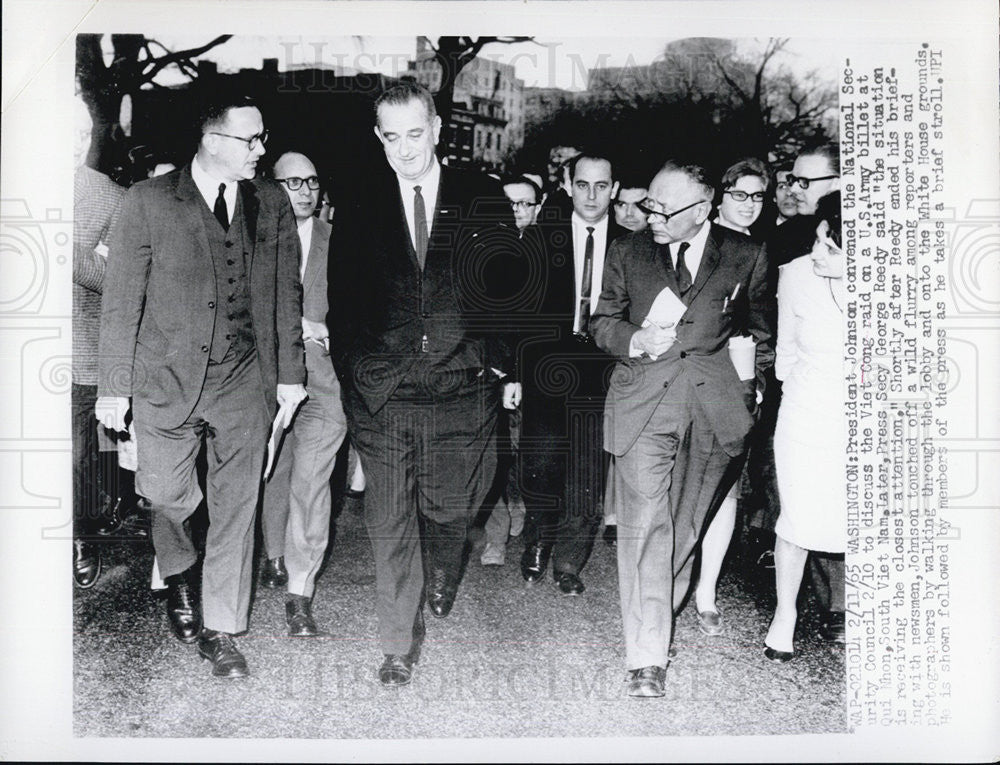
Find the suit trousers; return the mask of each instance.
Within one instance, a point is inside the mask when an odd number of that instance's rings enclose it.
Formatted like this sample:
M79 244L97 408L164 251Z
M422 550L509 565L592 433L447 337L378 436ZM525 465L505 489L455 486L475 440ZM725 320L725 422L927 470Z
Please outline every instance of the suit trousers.
M196 470L196 459L204 443L207 458L206 495L210 525L207 534L202 576L203 619L205 628L232 633L245 631L250 597L255 513L269 427L256 352L252 352L240 361L209 365L203 389L191 415L178 427L166 428L153 425L140 400L134 409L138 457L136 491L150 502L153 512L152 539L163 578L183 572L196 563L198 555L186 522L203 500Z
M466 370L438 377L418 362L397 388L384 407L371 415L356 392L350 391L344 396L349 425L366 477L364 516L374 555L376 571L376 608L382 652L403 655L417 648L417 635L422 625L424 566L445 570L458 579L469 522L483 502L495 475L497 454L495 445L497 384Z
M634 669L652 665L667 666L674 616L689 591L696 548L711 511L719 505L728 487L727 472L736 461L722 449L699 406L687 377L681 375L668 388L639 437L626 453L616 458L615 489L618 499L617 551L621 605L625 635L627 668Z
M283 555L288 573L287 593L309 597L313 596L315 580L328 544L331 513L331 489L330 482L338 451L347 433L347 427L338 387L334 381L333 391L312 384L314 378L310 376L308 386L309 396L300 407L290 428L285 435L268 482L263 486L262 527L266 554L270 559Z
M116 497L118 490L117 472L118 466L116 451L100 452L95 406L97 397L97 385L71 384L73 481L73 535L75 539L93 537L95 529Z

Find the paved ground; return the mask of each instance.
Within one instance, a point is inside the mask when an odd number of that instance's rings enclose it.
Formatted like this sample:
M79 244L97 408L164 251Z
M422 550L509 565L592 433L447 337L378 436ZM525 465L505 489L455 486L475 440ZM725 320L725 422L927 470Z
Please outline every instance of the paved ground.
M192 646L182 645L169 634L163 603L152 598L147 587L152 555L148 542L106 543L106 570L95 589L76 592L74 604L75 736L104 737L374 738L620 736L825 733L845 731L844 651L816 639L817 615L809 603L796 637L801 656L785 666L772 665L761 656L762 641L773 605L773 582L753 581L742 573L738 554L728 564L719 590L729 627L725 635L711 639L699 633L691 604L678 619L676 643L680 653L668 670L666 699L627 699L623 694L623 655L614 550L599 542L583 576L588 591L579 599L561 596L550 578L534 586L525 585L517 566L521 540L512 539L503 568L483 568L478 561L481 532L472 533L475 547L452 614L445 620L427 618L427 639L412 685L398 690L381 689L374 674L381 658L375 635L373 563L361 518L347 511L339 517L329 560L318 582L313 614L330 636L311 640L285 638L282 593L257 589L248 633L238 639L253 674L245 680L215 680Z

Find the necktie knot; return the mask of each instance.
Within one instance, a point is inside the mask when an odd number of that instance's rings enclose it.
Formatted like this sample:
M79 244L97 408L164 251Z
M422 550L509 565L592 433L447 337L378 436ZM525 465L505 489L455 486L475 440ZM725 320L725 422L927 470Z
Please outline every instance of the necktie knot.
M588 236L592 236L595 229L595 228L591 226L587 226L586 229L588 233Z

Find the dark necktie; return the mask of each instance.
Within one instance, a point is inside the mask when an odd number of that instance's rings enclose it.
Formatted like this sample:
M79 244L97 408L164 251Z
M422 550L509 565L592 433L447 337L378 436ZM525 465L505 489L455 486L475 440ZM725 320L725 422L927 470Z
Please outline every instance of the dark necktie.
M225 183L220 183L219 190L214 206L214 214L216 218L225 231L228 231L229 225L229 219L227 205L224 196L226 185Z
M421 186L414 186L414 202L415 248L418 262L422 270L424 267L428 244L428 236L426 210L423 198L421 192Z
M590 317L594 250L594 240L593 236L594 228L588 226L586 230L588 231L585 247L581 288L579 333L585 335L589 334L589 321Z
M692 285L692 278L685 262L685 253L690 245L688 242L682 242L679 246L677 254L677 261L676 268L679 292L682 298Z

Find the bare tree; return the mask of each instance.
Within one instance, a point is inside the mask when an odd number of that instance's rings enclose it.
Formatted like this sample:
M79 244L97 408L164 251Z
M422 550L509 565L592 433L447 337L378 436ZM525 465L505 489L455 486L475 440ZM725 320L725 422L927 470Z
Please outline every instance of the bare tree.
M442 36L437 38L437 45L429 43L435 59L441 68L441 83L435 95L435 105L443 123L447 124L451 114L455 84L459 73L477 56L486 45L492 43L511 44L520 42L533 41L534 37L514 36L487 36L481 37L457 36Z
M229 40L233 35L220 35L204 45L180 51L172 51L156 40L137 34L111 34L113 53L110 63L105 64L100 34L79 34L76 39L76 75L81 95L87 106L94 124L93 136L88 161L91 166L100 167L104 161L105 150L114 132L119 127L119 117L123 96L136 93L144 86L161 87L155 81L156 75L172 64L193 81L197 77L197 68L194 59Z

